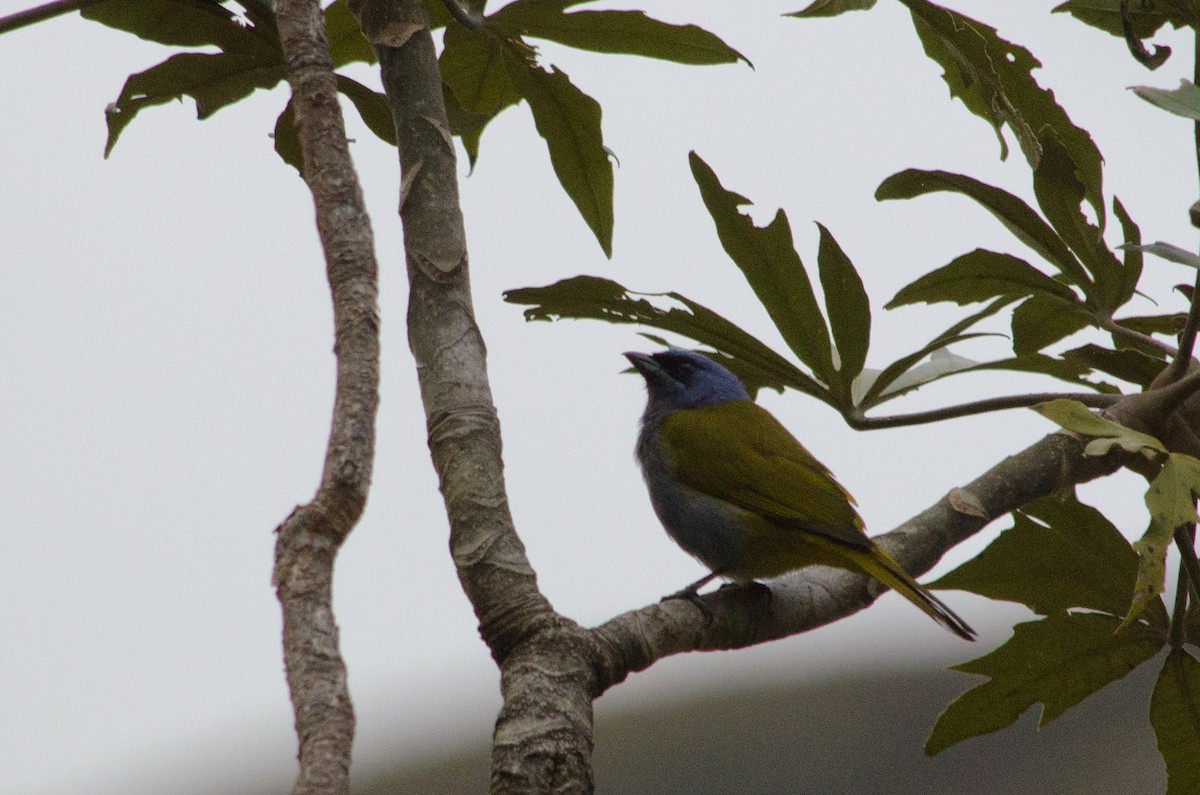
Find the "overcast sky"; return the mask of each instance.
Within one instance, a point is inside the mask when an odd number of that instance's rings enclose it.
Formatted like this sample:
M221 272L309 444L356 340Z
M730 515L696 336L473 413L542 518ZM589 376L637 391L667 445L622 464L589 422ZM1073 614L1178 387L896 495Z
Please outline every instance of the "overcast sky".
M312 495L320 473L332 399L331 313L309 193L268 139L287 89L259 93L199 124L190 100L144 111L104 161L104 108L128 76L164 59L169 51L71 16L7 35L0 46L0 335L0 527L7 546L0 565L0 793L151 793L186 779L205 792L236 791L230 777L248 771L286 787L294 770L295 739L281 661L279 608L269 582L275 525ZM512 510L543 590L562 613L590 625L674 591L703 572L660 531L631 455L645 391L619 353L652 347L631 328L591 323L528 324L500 292L583 273L609 276L638 291L678 290L783 348L745 283L722 251L686 166L695 148L729 188L752 199L760 223L784 207L806 264L815 265L817 219L830 228L862 273L876 314L870 367L886 365L962 315L957 308L881 309L912 278L976 246L1023 253L993 218L964 199L944 194L881 205L871 198L881 179L910 166L964 172L1030 197L1028 171L1017 148L1006 165L990 128L953 101L897 3L827 21L780 19L805 3L652 2L636 6L670 22L694 21L720 35L755 64L701 68L543 47L543 53L604 106L605 141L617 156L614 258L608 262L557 183L525 106L507 111L486 130L478 169L462 183L476 302L503 430ZM499 700L496 674L447 554L446 521L425 445L424 422L403 327L406 293L397 206L397 156L351 119L352 148L371 210L382 271L383 387L375 484L366 514L338 559L336 606L359 724L356 765L425 754L460 738L487 739ZM1185 215L1197 182L1190 124L1147 106L1124 88L1140 82L1170 88L1191 71L1185 38L1162 32L1178 54L1154 75L1131 61L1120 42L1049 10L1055 3L976 3L954 5L1029 47L1046 66L1038 75L1106 154L1105 193L1119 195L1148 238L1195 246ZM1053 428L1030 411L864 435L848 430L830 410L799 394L761 398L855 493L871 532L883 532ZM835 626L745 652L675 657L619 686L598 708L786 671L822 673L924 659L933 667L1001 644L1023 612L952 592L943 597L981 632L981 643L969 649L895 595ZM926 408L986 395L1058 387L1040 380L995 374L950 380L923 390L894 409ZM1083 491L1136 538L1146 523L1136 480L1122 476ZM1150 291L1169 302L1168 285L1192 278L1160 260L1148 262ZM977 358L1003 356L1002 340L956 351ZM946 560L941 570L978 550L1005 521ZM28 3L0 0L4 15Z

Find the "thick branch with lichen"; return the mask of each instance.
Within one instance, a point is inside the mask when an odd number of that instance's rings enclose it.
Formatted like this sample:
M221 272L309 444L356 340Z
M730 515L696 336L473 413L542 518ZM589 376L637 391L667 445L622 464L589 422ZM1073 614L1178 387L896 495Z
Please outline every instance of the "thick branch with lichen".
M354 719L332 606L332 578L336 553L364 511L373 467L379 380L379 323L377 307L377 274L372 231L349 153L320 5L316 0L280 0L277 9L278 25L304 164L304 177L312 193L333 302L337 367L335 402L322 479L312 502L296 509L278 528L274 579L283 614L284 658L300 744L300 771L294 793L347 793Z

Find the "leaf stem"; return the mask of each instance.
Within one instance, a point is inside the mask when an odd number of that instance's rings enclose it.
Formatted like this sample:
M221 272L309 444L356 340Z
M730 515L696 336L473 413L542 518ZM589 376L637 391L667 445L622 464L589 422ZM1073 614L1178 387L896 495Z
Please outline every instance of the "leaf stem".
M1190 365L1197 335L1197 329L1200 324L1200 271L1198 269L1191 299L1189 311L1184 328L1179 339L1179 346L1177 351L1168 367L1165 377L1168 382L1173 382L1183 377Z
M461 25L468 30L475 31L483 27L485 21L483 16L469 6L466 0L442 0L443 4L451 16Z
M1109 315L1105 313L1097 313L1096 318L1098 326L1102 329L1133 342L1153 348L1169 356L1176 356L1178 351L1175 347L1153 337L1126 327L1117 322Z
M81 10L92 5L96 5L107 0L57 0L0 18L0 34L6 33L24 27L55 17Z
M1080 393L1035 393L1029 394L990 398L942 408L902 415L879 417L867 417L858 409L842 413L848 425L856 430L871 430L924 424L1014 408L1027 408L1043 402L1058 399L1074 400L1091 407L1106 408L1116 403L1123 396L1114 394Z
M1189 599L1188 577L1182 562L1177 573L1177 585L1174 606L1171 617L1170 632L1170 642L1173 648L1181 647L1188 640L1187 623L1187 614Z
M1190 524L1176 528L1173 536L1181 557L1181 572L1186 574L1187 588L1194 603L1200 604L1200 562L1197 558L1194 544L1195 524Z

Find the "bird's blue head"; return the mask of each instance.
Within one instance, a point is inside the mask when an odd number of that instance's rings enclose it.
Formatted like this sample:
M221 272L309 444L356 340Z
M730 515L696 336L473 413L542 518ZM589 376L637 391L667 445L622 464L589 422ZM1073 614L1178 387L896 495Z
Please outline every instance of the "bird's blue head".
M733 400L749 400L750 396L742 383L732 372L706 356L687 350L671 349L652 354L631 351L624 354L647 382L649 397L645 418L661 417L679 410L713 405Z

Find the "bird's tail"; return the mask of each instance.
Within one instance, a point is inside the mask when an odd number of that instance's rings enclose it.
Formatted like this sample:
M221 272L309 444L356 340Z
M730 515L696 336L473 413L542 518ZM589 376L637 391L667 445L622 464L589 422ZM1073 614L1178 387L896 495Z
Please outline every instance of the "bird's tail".
M855 562L859 567L882 583L903 596L944 627L956 635L966 640L974 640L976 633L970 626L939 599L909 576L896 560L878 545L874 545L870 552L855 550Z

